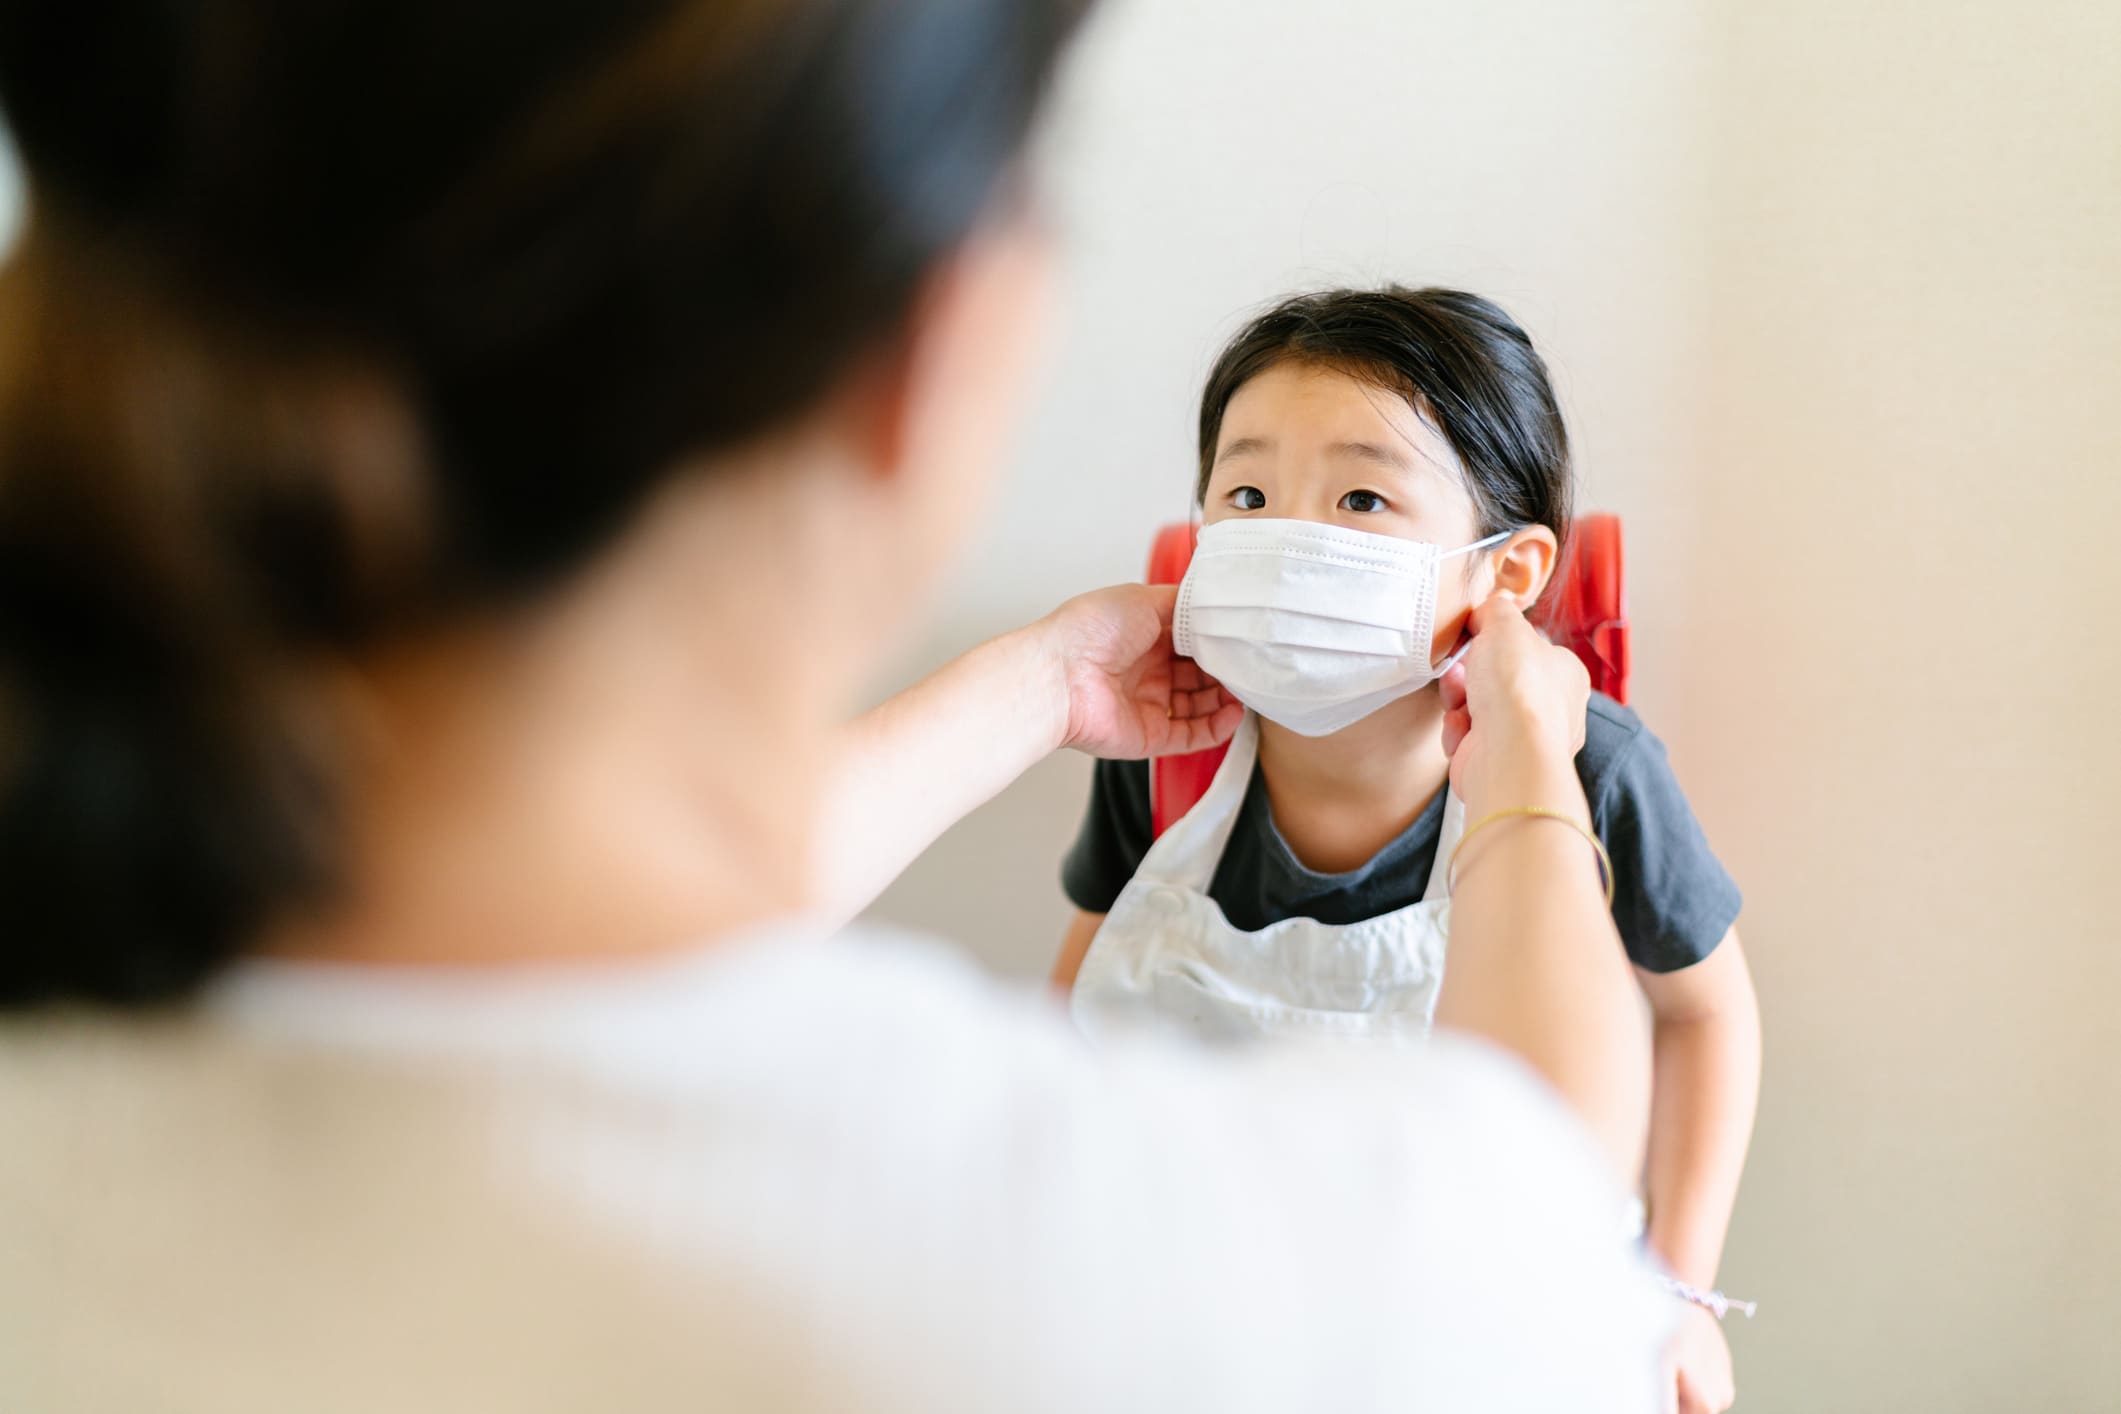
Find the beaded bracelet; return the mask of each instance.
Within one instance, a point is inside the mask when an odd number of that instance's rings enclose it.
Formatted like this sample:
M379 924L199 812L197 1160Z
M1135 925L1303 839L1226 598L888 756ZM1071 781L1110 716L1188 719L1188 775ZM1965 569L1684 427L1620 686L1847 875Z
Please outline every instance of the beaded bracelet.
M1458 860L1465 848L1482 829L1501 820L1519 817L1550 820L1569 826L1589 841L1597 854L1609 910L1614 902L1615 886L1613 865L1608 851L1594 830L1565 813L1534 806L1524 806L1495 812L1483 817L1462 835L1447 864L1447 894L1454 892Z
M1730 1298L1720 1291L1700 1289L1671 1277L1660 1276L1658 1280L1672 1295L1709 1311L1721 1322L1734 1309L1750 1319L1756 1314L1757 1303Z

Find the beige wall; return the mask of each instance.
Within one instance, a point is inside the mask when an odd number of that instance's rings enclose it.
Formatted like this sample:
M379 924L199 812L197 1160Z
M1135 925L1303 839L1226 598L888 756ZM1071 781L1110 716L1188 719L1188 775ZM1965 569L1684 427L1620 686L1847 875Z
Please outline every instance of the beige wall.
M1518 310L1560 367L1593 500L1627 516L1640 700L1749 900L1744 925L1764 997L1769 1051L1763 1118L1725 1276L1766 1309L1735 1337L1743 1409L2106 1410L2121 1401L2121 931L2110 922L2121 804L2121 579L2108 558L2121 507L2121 4L2055 0L2015 4L1389 3L1140 0L1104 17L1073 76L1054 143L1057 200L1075 243L1074 293L1049 383L986 547L961 578L942 627L906 671L1085 585L1134 573L1150 526L1182 505L1196 380L1243 306L1295 285L1378 276L1467 282ZM1052 875L1082 799L1084 764L1055 760L937 847L879 907L885 915L944 928L1010 972L1043 967L1064 912Z
M1714 168L1702 224L1709 253L1697 418L1704 453L1685 611L1649 653L1686 666L1662 715L1720 843L1744 878L1770 1037L1769 1084L1731 1270L1776 1302L1748 1340L1770 1408L1893 1406L1921 1410L2113 1409L2121 1398L2121 1052L2112 1018L2121 975L2113 913L2121 755L2112 545L2121 510L2121 6L2044 0L2009 6L1803 3L1731 8L1715 32Z

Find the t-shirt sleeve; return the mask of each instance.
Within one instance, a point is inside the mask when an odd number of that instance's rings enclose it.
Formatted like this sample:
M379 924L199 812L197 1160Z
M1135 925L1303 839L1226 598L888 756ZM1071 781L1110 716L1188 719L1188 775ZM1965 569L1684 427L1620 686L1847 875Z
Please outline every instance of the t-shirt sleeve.
M1615 872L1614 918L1632 962L1651 972L1672 972L1698 963L1713 951L1737 919L1743 902L1738 888L1715 856L1671 769L1664 746L1653 733L1638 727L1598 780L1592 798L1594 819L1611 855Z
M1107 913L1138 868L1153 839L1148 763L1141 761L1096 761L1090 796L1076 839L1064 859L1061 874L1064 891L1078 908L1094 913Z

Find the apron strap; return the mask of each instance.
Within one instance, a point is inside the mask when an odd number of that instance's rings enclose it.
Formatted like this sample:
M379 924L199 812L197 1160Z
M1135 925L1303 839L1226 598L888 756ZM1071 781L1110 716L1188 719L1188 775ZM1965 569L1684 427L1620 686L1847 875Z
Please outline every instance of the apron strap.
M1464 835L1466 816L1463 800L1452 791L1447 780L1444 787L1445 799L1435 858L1424 895L1424 902L1432 903L1447 900L1449 896L1449 871L1453 856Z
M1233 831L1254 773L1258 747L1258 718L1248 711L1206 793L1195 806L1153 841L1135 876L1206 894ZM1451 790L1447 781L1437 847L1423 902L1445 901L1449 894L1449 866L1466 828L1464 801Z
M1205 794L1196 805L1155 839L1136 872L1136 876L1206 894L1233 830L1253 775L1258 745L1258 718L1248 711Z

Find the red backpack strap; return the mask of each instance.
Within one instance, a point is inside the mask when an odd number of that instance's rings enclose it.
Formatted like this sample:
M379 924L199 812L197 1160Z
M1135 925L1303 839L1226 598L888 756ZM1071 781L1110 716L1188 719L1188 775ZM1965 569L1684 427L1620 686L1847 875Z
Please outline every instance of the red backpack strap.
M1199 752L1155 758L1150 761L1150 797L1153 837L1159 837L1205 795L1227 751L1227 744ZM1152 584L1176 584L1182 582L1197 540L1199 526L1191 521L1165 525L1158 532L1153 543L1145 582Z
M1593 514L1576 519L1562 565L1531 617L1556 643L1571 649L1588 668L1593 688L1625 704L1630 664L1629 630L1625 606L1623 541L1620 517L1609 514Z

